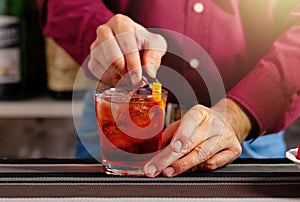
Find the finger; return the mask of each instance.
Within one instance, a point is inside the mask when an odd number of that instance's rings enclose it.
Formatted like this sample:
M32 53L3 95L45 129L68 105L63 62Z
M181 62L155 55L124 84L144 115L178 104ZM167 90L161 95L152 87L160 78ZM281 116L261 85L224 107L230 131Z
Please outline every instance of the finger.
M99 48L100 48L103 56L104 56L103 60L101 60L101 64L103 65L105 69L112 68L114 68L114 71L121 76L125 75L127 72L126 68L125 61L123 54L118 45L117 41L113 38L104 42Z
M174 135L174 137L170 143L171 147L174 152L181 153L185 154L192 150L192 148L204 140L208 134L208 133L210 126L209 116L205 107L201 105L197 105L192 108L185 114L181 120L181 124L179 125L178 129ZM202 127L201 123L203 122L206 121L206 122Z
M163 171L164 175L170 177L178 175L196 166L198 170L204 170L209 171L214 170L223 166L229 163L238 158L241 153L241 145L237 142L233 142L220 139L222 136L214 136L203 143L199 145L191 152L187 155L179 160Z
M164 168L163 174L169 177L171 177L179 174L190 169L191 168L207 160L227 146L226 143L219 144L218 145L220 136L215 136L208 139L204 142L196 146L192 151L182 158L173 163L173 164L165 169Z
M126 72L125 67L125 63L122 52L121 51L116 40L115 39L112 30L106 25L102 25L97 28L97 38L91 46L91 58L98 61L99 64L101 64L102 71L105 72L106 70L107 69L112 67L115 68L115 72L119 74L121 76L125 74Z
M151 159L144 167L145 172L146 176L150 177L154 177L158 175L161 171L192 150L193 147L200 143L202 137L198 134L203 134L202 130L199 124L203 118L201 113L197 110L199 109L194 107L186 113L183 117L177 130L175 131L174 136L170 144L164 149ZM196 141L196 136L199 136L199 142ZM207 130L204 125L204 131Z
M134 22L129 18L125 16L121 15L115 15L115 17L107 23L112 27L113 27L113 32L116 37L116 39L123 54L125 58L126 67L131 79L133 85L137 85L141 80L142 76L141 63L139 52L136 35L135 36L135 31L136 27Z
M236 151L228 150L224 150L216 154L212 157L206 161L205 161L197 166L197 170L208 171L214 170L218 168L222 167L230 163L236 159L240 156L238 149Z
M137 36L140 40L138 41L144 41L143 46L142 64L145 70L148 74L150 77L154 78L156 77L156 73L161 63L161 59L165 54L167 49L167 45L166 41L161 35L142 30L137 30Z
M160 174L162 170L172 164L178 159L183 156L181 153L173 152L169 144L167 147L166 147L155 156L148 162L146 164L144 167L144 172L146 176L150 177L154 177Z
M118 35L117 38L118 42L124 56L126 65L126 68L131 80L133 85L137 85L141 81L142 75L141 63L140 56L138 48L135 37L134 32L127 32L129 33Z
M172 123L164 130L162 137L162 148L166 146L171 140L175 132L180 124L180 120L177 121Z
M105 71L104 67L103 69L101 65L95 58L91 57L88 63L88 67L91 73L100 80L101 80L102 77Z
M98 78L102 76L98 73L102 73L104 72L109 68L115 68L114 72L120 75L121 76L125 74L126 73L125 68L125 62L121 51L116 40L115 39L111 29L107 26L106 25L102 25L97 28L97 38L93 43L91 46L91 60L95 60L91 62L96 64L96 60L100 65L96 66L91 66L90 68L91 72L95 74Z
M156 78L156 74L161 63L161 57L164 55L159 55L158 52L151 50L146 50L143 52L142 59L142 63L143 67L148 75L153 78Z
M92 58L89 61L88 66L91 71L98 79L107 84L114 86L118 83L121 77L115 72L114 73L114 68L109 68L105 70L104 68L101 68L102 66L98 61Z

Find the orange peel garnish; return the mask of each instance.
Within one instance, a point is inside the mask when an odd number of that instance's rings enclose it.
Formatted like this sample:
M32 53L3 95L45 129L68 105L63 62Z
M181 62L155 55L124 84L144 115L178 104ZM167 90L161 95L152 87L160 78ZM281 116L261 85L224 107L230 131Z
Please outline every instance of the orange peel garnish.
M154 101L157 102L161 101L162 97L162 87L161 83L156 83L155 81L152 85L152 96Z

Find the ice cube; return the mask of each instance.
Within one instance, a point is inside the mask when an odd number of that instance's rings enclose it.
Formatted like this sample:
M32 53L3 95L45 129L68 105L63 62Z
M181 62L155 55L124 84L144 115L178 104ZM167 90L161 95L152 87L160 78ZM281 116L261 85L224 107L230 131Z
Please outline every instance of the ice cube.
M137 89L135 92L135 94L136 94L151 95L152 93L152 91L149 85L146 85L142 87Z

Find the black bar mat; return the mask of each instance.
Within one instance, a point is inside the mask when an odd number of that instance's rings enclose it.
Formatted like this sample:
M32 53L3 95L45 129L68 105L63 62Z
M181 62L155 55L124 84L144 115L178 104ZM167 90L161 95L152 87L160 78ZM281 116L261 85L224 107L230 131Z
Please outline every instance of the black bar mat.
M65 159L30 159L28 160L0 160L0 197L61 197L98 197L102 198L109 197L150 197L183 198L262 198L300 198L300 171L293 163L286 159L239 159L231 164L212 172L187 172L177 177L169 178L163 176L159 176L155 178L139 177L129 177L109 176L102 172L101 164L95 160L91 159L79 159L75 160Z

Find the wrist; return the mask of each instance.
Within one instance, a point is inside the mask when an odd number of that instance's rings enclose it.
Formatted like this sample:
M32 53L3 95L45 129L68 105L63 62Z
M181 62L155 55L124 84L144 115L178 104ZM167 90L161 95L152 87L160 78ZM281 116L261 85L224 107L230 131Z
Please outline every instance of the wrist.
M225 121L231 126L235 133L240 143L241 143L247 138L250 133L252 129L252 122L250 118L250 116L247 112L243 107L233 100L228 98L225 98L221 100L212 108L218 110L222 110L225 116Z

